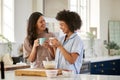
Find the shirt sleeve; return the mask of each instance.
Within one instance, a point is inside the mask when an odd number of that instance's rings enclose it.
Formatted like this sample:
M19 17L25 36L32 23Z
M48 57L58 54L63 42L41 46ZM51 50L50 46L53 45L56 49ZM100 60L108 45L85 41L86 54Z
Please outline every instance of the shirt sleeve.
M83 43L81 39L77 37L74 41L73 46L71 51L73 52L77 52L79 54L78 58L77 58L75 63L74 64L75 70L76 68L76 73L79 74L80 73L81 65L82 67L83 54L84 47Z
M27 37L24 41L23 48L23 57L26 58L30 55L32 48L29 43Z
M72 46L71 52L76 52L80 55L84 54L83 53L84 48L82 47L84 47L83 44L82 40L80 38L76 38L73 43Z

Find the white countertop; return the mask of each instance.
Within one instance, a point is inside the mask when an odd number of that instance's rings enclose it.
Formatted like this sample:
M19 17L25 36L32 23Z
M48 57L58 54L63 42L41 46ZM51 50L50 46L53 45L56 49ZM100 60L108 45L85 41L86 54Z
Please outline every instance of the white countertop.
M57 78L51 78L36 76L15 76L14 71L5 71L5 79L2 80L116 80L120 79L120 76L104 75L96 75L82 74L75 75L67 77L61 75L56 77ZM0 74L1 76L1 72Z
M120 59L120 56L106 56L104 57L103 55L102 57L90 58L85 58L84 61L86 61L97 62L104 61L113 60Z

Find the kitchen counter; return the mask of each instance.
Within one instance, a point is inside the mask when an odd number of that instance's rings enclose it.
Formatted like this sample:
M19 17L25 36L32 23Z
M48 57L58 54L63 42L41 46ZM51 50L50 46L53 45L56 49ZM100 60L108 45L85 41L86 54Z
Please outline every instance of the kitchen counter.
M99 62L104 61L113 60L120 59L120 55L118 56L104 56L92 58L85 58L84 61L90 61L91 63L94 62Z
M90 74L98 74L101 75L99 74L104 75L120 75L120 68L119 70L120 64L120 55L118 56L105 56L93 58L87 58L83 60L86 61L90 61Z
M120 79L120 76L114 76L110 75L112 76L108 75L93 75L83 74L79 74L71 76L67 76L69 77L61 75L54 78L43 77L37 76L15 76L14 71L5 71L5 79L2 80L116 80Z

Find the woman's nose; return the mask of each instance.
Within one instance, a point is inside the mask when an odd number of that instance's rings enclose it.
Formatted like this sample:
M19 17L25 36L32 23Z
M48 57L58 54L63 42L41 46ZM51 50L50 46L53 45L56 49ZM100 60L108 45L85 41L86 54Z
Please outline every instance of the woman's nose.
M44 22L43 20L42 24L46 24L45 20Z

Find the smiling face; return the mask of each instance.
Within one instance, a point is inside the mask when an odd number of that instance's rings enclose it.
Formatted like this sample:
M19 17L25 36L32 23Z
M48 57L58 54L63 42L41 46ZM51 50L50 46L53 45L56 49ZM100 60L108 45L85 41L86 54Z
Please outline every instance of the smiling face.
M63 33L67 34L72 31L69 30L69 29L67 24L63 21L59 21L60 27L60 28L63 32Z
M40 16L38 20L37 21L37 25L36 23L37 27L37 31L40 31L37 33L42 32L46 29L46 25L45 20L43 16Z

